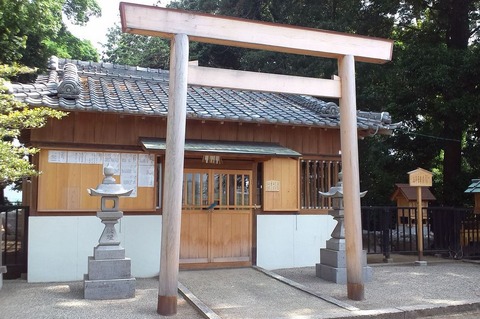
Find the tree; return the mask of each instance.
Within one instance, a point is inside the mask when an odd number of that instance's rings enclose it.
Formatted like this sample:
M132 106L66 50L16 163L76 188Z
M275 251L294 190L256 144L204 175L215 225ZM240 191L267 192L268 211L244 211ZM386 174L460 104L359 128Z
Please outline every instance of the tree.
M78 56L78 58L88 58L97 61L98 55L91 43L74 38L66 29L62 20L62 12L75 23L80 24L87 23L90 16L100 16L100 8L94 0L67 0L63 1L51 0L18 0L14 1L0 0L0 63L7 64L18 62L32 67L45 65L49 56L54 55L61 57L77 58L77 54L78 47L82 47L83 56Z
M363 89L377 92L376 98L388 102L388 109L393 116L405 122L405 131L396 133L390 144L398 161L398 165L407 171L420 166L435 171L438 183L433 184L439 203L445 205L463 205L467 199L463 193L469 179L480 173L465 151L474 149L473 145L467 146L467 142L473 143L478 136L478 132L472 128L477 126L480 113L475 103L479 98L479 68L480 58L478 50L479 14L480 1L453 1L449 0L427 1L414 1L407 1L399 9L400 17L391 37L396 41L393 61L385 71L387 76L383 78L381 85L370 82ZM367 100L373 103L373 96L362 95Z
M0 65L0 170L0 205L4 204L3 190L6 186L23 178L36 175L37 173L33 164L29 162L29 157L38 151L37 149L21 145L18 141L22 130L39 128L45 125L48 118L54 118L59 119L67 114L66 113L43 107L33 108L29 108L26 104L16 101L12 95L8 93L8 83L5 78L14 76L20 73L31 72L35 71L29 68L14 66Z
M107 38L107 43L103 46L104 50L102 59L108 62L127 65L166 69L169 69L169 41L161 38L124 33L122 33L118 24L113 27L108 29Z

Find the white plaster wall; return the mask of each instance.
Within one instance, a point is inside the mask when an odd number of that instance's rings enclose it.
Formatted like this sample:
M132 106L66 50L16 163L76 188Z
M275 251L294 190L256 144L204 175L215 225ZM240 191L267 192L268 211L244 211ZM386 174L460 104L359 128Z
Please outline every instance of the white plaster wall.
M82 280L87 271L88 256L93 256L93 248L98 244L98 240L103 230L104 226L96 216L55 216L47 217L31 216L29 220L28 267L28 282L54 282ZM116 227L122 245L125 249L127 258L132 258L132 276L139 278L157 276L159 271L161 231L161 216L152 216L124 216Z
M257 265L268 270L274 269L313 266L320 261L320 248L324 248L336 224L332 217L328 215L259 215L257 218Z

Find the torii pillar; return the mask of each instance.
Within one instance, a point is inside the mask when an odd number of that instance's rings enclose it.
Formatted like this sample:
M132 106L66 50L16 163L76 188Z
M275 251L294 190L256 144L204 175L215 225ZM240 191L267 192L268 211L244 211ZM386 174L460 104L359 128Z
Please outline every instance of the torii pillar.
M185 127L187 82L192 85L228 88L233 89L309 95L339 99L342 159L344 178L344 202L347 260L347 284L348 298L355 300L364 300L364 284L361 263L361 223L360 210L355 82L355 61L374 63L385 63L391 60L393 41L389 40L279 24L150 6L122 2L119 6L123 32L173 39L172 46L167 133L161 257L159 291L157 312L163 315L172 315L176 313L179 251L180 247L181 205ZM339 63L339 77L331 80L208 68L188 65L188 39L200 42L337 59Z
M177 313L178 278L179 262L182 195L184 156L184 151L186 123L187 76L188 72L189 41L186 34L176 34L171 41L170 64L169 94L166 141L167 145L165 157L165 173L164 188L161 251L157 313L164 315L173 315Z
M344 180L349 182L343 182L345 218L344 216L346 247L347 271L347 294L349 299L356 300L364 300L364 285L362 255L362 238L360 202L359 167L358 157L357 130L355 75L355 61L353 56L349 55L340 58L338 63L339 75L342 80L342 96L339 101L340 113L340 120L342 159L342 167Z

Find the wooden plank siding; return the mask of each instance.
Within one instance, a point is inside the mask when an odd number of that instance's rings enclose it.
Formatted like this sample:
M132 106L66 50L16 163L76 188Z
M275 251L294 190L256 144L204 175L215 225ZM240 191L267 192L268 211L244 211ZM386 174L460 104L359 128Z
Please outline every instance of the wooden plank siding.
M32 130L27 138L32 145L46 149L77 150L86 151L91 150L98 151L143 152L139 142L139 137L165 138L167 122L163 117L149 117L103 113L72 112L62 120L50 120L44 128ZM302 154L304 159L324 160L339 159L340 141L339 129L331 129L285 125L212 121L187 119L186 139L277 143ZM85 180L87 172L82 167L80 176L70 176L70 167L62 172L51 171L53 164L45 163L45 159L39 160L40 156L34 156L34 162L38 168L48 173L32 180L33 189L31 206L33 215L44 212L53 215L66 214L60 209L55 209L55 205L86 214L93 213L77 208L87 206L92 209L98 207L98 200L86 199L86 188L94 187L102 181L101 169L92 174ZM264 173L268 175L269 169L280 174L278 178L270 174L269 179L283 181L281 186L296 184L288 181L291 169L286 170L286 177L282 169L272 167L272 162L279 163L272 158L242 154L230 154L222 156L223 162L216 168L229 169L252 169L254 181L257 177L256 163L264 161ZM289 197L288 201L281 205L273 205L271 201L274 193L264 197L263 208L255 212L259 214L271 212L284 213L295 211L309 214L326 213L318 210L312 211L299 207L300 176L298 170L293 175L298 180L294 189L289 190L291 196L293 191L298 198ZM122 209L134 213L160 213L154 206L158 184L156 179L154 190L140 190L139 197L151 204L136 206L137 199L122 199ZM186 153L185 168L211 168L211 164L202 163L201 154ZM70 193L66 194L61 185L71 185L77 177L80 181L75 189L70 189ZM258 205L256 188L252 188L254 203ZM58 195L45 197L46 189ZM65 197L69 197L68 202L62 202ZM62 183L56 178L67 179ZM50 186L62 188L52 190Z
M32 144L40 146L58 143L72 147L76 145L95 145L95 148L103 147L139 149L138 137L150 137L165 138L166 132L166 122L164 118L155 117L123 116L112 114L71 112L69 116L61 120L50 120L44 128L32 130L30 140ZM340 134L338 129L328 129L312 127L297 127L286 125L207 121L189 119L187 123L186 139L190 139L256 142L273 142L294 150L306 156L338 156L340 148Z

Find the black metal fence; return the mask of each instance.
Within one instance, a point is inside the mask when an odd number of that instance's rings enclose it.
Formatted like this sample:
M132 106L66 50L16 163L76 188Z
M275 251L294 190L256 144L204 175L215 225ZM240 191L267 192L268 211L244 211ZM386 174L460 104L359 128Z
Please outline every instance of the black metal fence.
M1 225L4 230L3 235L0 241L1 245L2 263L3 266L7 266L7 272L3 277L7 279L12 279L19 278L21 274L27 272L27 259L28 227L29 207L25 206L0 206L0 217Z
M480 215L474 213L472 209L466 209L438 207L423 208L422 214L423 236L423 248L425 254L440 254L454 258L480 258ZM362 207L363 246L367 253L382 253L388 258L391 252L402 253L417 253L417 207Z

